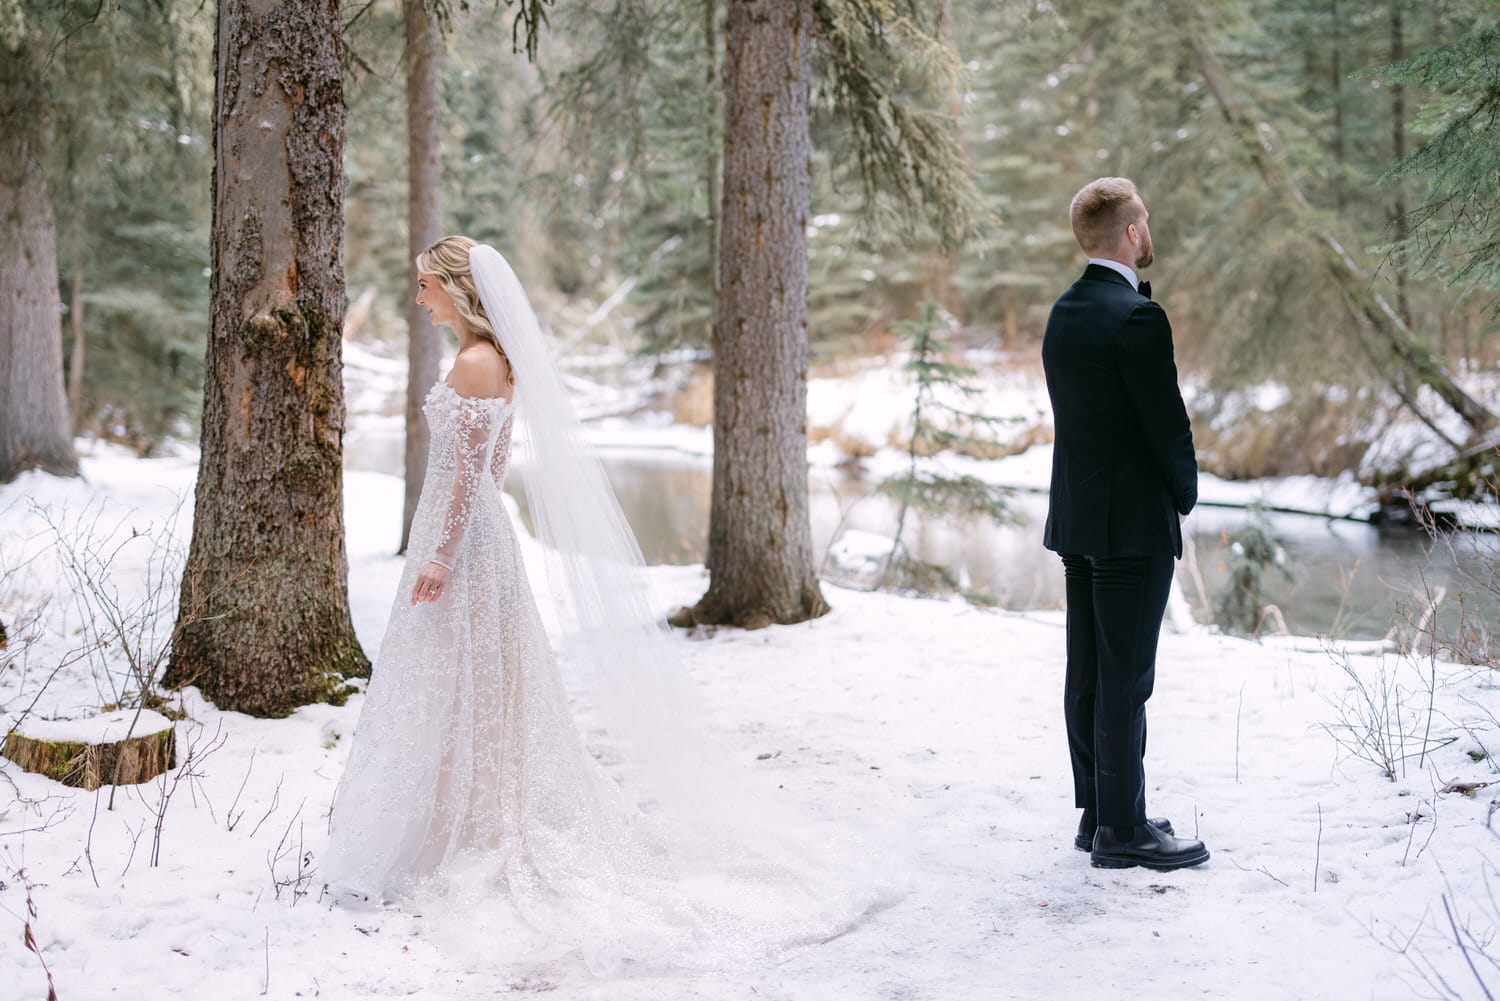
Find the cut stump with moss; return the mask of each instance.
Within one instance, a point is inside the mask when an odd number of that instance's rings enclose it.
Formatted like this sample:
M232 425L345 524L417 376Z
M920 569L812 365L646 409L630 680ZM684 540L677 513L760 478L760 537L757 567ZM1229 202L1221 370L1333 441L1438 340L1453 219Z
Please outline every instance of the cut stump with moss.
M0 753L25 770L42 774L69 786L93 790L104 784L126 785L144 783L175 766L175 736L172 721L154 711L142 711L136 720L136 710L124 710L78 720L44 720L28 718L7 733Z

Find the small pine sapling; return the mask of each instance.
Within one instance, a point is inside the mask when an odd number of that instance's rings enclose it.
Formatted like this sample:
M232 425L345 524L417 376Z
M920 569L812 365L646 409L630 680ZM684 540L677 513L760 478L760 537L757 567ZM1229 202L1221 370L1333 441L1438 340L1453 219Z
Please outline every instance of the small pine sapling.
M996 428L1014 420L986 415L964 405L983 391L973 381L978 371L952 357L952 349L940 339L940 332L951 326L950 318L931 303L923 303L919 320L900 323L896 329L910 344L910 357L904 368L913 375L916 388L903 471L882 481L877 490L897 502L898 511L891 549L883 563L876 587L882 588L893 582L904 589L926 591L959 586L942 568L917 560L905 551L903 538L911 512L937 516L985 516L1001 523L1011 517L1007 504L1008 491L972 475L945 470L939 461L944 455L991 456L1004 451L995 439ZM979 593L965 593L965 597L980 603L993 602Z
M1288 583L1293 578L1286 565L1285 555L1269 532L1270 522L1263 508L1252 505L1249 509L1251 519L1246 526L1228 537L1228 555L1229 581L1215 604L1215 617L1218 624L1227 631L1250 636L1259 635L1266 616L1274 610L1265 600L1268 571L1274 568Z

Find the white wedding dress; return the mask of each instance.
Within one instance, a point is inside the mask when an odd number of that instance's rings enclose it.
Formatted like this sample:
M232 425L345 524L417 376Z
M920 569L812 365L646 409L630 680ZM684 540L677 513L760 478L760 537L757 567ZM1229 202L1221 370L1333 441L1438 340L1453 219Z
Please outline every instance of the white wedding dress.
M635 807L589 752L575 726L560 671L528 582L515 529L500 494L510 458L514 408L503 400L464 398L440 381L423 404L431 429L431 451L403 574L335 801L324 874L333 888L447 915L500 960L578 953L596 973L621 968L727 968L776 962L794 948L837 935L891 896L888 889L807 877L807 858L779 859L724 843L714 859L680 857L670 827ZM412 605L409 598L418 573L431 554L461 533L453 570L438 601Z

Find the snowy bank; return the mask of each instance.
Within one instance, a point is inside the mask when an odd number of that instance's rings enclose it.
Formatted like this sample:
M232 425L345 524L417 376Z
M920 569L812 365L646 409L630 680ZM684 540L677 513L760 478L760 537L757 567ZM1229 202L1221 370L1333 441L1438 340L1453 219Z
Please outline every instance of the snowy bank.
M810 623L755 632L707 631L675 640L703 692L711 730L768 784L855 828L900 859L915 887L907 899L848 934L753 975L592 978L575 956L526 967L508 960L504 941L480 955L445 952L432 930L441 917L391 909L352 912L320 902L317 869L330 804L362 698L267 721L215 710L190 690L184 694L178 769L163 782L121 789L112 812L102 798L6 767L0 790L0 997L45 998L44 961L65 1001L274 997L476 999L511 994L614 1001L1054 998L1083 993L1169 998L1406 1000L1424 989L1416 964L1427 962L1466 992L1474 984L1444 916L1445 896L1462 926L1482 936L1498 922L1482 881L1500 855L1489 825L1500 740L1500 699L1488 671L1403 661L1377 644L1329 650L1306 638L1250 642L1197 630L1163 636L1148 755L1149 806L1214 850L1207 866L1175 873L1095 870L1070 844L1075 822L1061 716L1062 614L1001 612L827 587L832 614ZM54 512L94 506L118 516L124 531L164 523L180 496L190 497L176 530L186 538L194 464L188 456L141 460L104 448L84 459L85 482L30 475L0 489L0 618L15 624L45 605L0 656L0 711L24 709L79 639L80 620L50 561L47 531L28 501ZM399 574L400 481L356 472L346 482L351 607L362 644L374 654ZM72 716L99 707L99 667L81 659L55 672L37 711ZM1394 755L1394 782L1355 755L1362 703L1356 681L1387 716L1374 729ZM662 608L693 600L706 584L700 567L654 569ZM23 924L41 953L23 946Z

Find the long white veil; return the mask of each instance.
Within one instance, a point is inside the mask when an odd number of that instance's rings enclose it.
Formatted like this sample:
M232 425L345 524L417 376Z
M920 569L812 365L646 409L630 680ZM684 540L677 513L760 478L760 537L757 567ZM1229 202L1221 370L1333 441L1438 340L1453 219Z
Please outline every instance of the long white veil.
M815 872L815 883L834 876L828 868L849 868L850 856L839 849L830 825L814 823L801 810L770 802L769 788L758 794L748 762L734 762L709 735L702 705L657 608L642 556L601 464L582 439L579 425L524 289L508 262L490 245L476 245L468 251L472 272L485 311L514 372L517 410L525 431L521 467L532 523L548 558L548 581L562 630L561 647L565 668L621 758L610 763L628 796L670 830L678 865L722 865L728 859L797 862ZM835 880L848 885L850 872Z
M656 784L679 781L669 775L679 767L659 736L671 729L673 704L683 696L681 669L655 608L644 560L599 460L582 440L578 420L547 347L535 313L515 272L497 249L481 243L468 251L471 269L483 306L514 373L517 412L524 426L521 461L528 507L534 530L547 555L549 584L566 648L568 668L610 732L610 739Z

